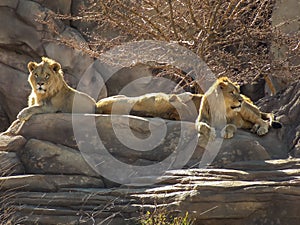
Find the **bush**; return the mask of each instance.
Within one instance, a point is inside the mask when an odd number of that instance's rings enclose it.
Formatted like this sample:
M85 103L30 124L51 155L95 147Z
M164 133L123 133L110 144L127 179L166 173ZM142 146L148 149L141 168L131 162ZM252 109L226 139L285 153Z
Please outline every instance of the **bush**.
M154 211L154 213L150 213L149 211L144 215L140 221L141 225L191 225L193 224L193 220L189 218L189 215L187 211L184 217L178 216L176 217L167 215L166 213L167 212L163 210L161 211Z
M89 44L77 43L73 40L60 37L59 41L70 46L80 49L93 56L97 57L104 51L112 47L129 41L144 40L158 40L170 42L175 42L188 48L201 57L209 66L212 71L218 76L225 75L237 81L252 81L260 77L267 78L277 70L285 67L291 75L287 80L291 81L300 78L300 67L291 63L294 57L300 54L300 50L298 37L299 33L292 35L283 34L278 27L271 26L271 18L275 0L268 1L260 0L205 0L201 1L181 0L142 0L138 1L132 0L92 0L90 4L77 15L56 15L52 17L73 22L88 23L92 24L92 31L86 32L82 30ZM273 60L270 52L271 45L276 46L285 46L288 54L280 60ZM46 22L53 31L50 20ZM108 36L106 31L110 31Z

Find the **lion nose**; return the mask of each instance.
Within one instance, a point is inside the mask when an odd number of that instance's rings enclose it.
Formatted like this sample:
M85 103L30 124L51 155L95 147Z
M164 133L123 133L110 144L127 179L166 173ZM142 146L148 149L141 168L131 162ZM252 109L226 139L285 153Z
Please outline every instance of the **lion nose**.
M44 85L44 82L38 82L37 84L40 86Z
M242 103L243 99L241 99L237 100L241 103Z

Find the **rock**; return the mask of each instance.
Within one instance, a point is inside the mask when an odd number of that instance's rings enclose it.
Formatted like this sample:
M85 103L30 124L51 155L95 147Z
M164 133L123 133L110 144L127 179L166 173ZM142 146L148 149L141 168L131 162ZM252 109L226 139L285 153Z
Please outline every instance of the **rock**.
M4 32L0 32L0 43L3 44L17 45L20 44L20 40L27 45L32 49L37 52L42 53L40 48L41 46L40 42L41 38L40 34L36 32L34 28L30 26L23 21L19 20L15 13L12 9L8 9L4 7L0 7L1 22L2 21L8 21L5 23L1 23L0 28L1 31L6 31Z
M281 130L282 135L282 143L286 142L288 145L288 150L291 156L299 157L300 153L299 145L300 133L300 116L299 118L300 110L300 82L298 81L289 86L289 87L280 93L272 97L265 98L259 101L258 104L263 111L274 111L276 116L278 120L284 124L284 126Z
M3 7L3 6L6 7L12 8L16 8L19 2L19 0L3 0L0 2L0 6Z
M38 3L31 1L20 1L17 8L16 12L20 17L24 19L24 21L31 25L32 26L38 31L42 31L43 29L43 25L38 21L43 21L47 15L47 10L44 10L44 7ZM40 40L38 41L35 42L37 43L41 43ZM36 33L36 31L33 32Z
M21 157L22 163L24 164L27 173L54 174L67 174L86 175L92 177L100 176L89 166L82 156L78 150L77 150L60 145L56 145L52 143L38 140L34 139L30 139L27 143Z
M112 74L103 74L102 76L106 83L108 91L108 96L111 96L121 94L128 96L139 96L148 93L160 92L169 93L175 88L176 84L167 79L161 78L154 78L153 76L151 67L148 65L143 63L139 63L133 66L128 65L118 70Z
M200 161L204 150L196 144L197 140L194 123L163 120L155 118L149 118L147 119L133 116L103 115L75 115L76 124L73 122L71 114L45 114L34 116L29 120L25 124L19 133L28 139L33 138L48 141L67 146L71 148L78 149L78 142L86 149L91 147L91 156L94 154L92 149L98 149L97 139L100 137L103 145L112 155L120 160L130 164L136 164L138 162L148 164L152 162L160 162L173 153L174 149L181 150L186 148L185 159L187 162L192 157L191 161L188 165L190 166ZM288 154L288 147L282 140L280 130L271 129L269 134L263 137L259 137L246 131L239 130L235 138L226 140L221 140L219 149L215 149L220 153L215 155L215 165L222 166L237 161L258 160L262 160L274 158L286 158ZM149 129L151 126L153 135L157 132L161 133L154 140L155 144L147 142L147 139L151 133ZM73 131L75 124L77 131L77 135L82 133L83 139L76 141ZM98 132L94 133L88 123L95 120ZM90 147L83 143L89 143ZM59 132L56 130L59 126ZM43 124L42 128L39 124Z
M255 102L264 97L265 95L265 90L264 92L265 86L265 80L261 78L256 80L251 83L247 83L243 85L241 85L240 89L242 94L246 95L247 96L254 102Z
M176 162L176 156L181 156L177 160L188 161L190 156L187 154L197 147L194 125L193 123L181 123L173 121L166 121L159 119L146 119L134 116L102 115L76 115L73 122L71 114L47 114L33 116L29 121L25 123L19 133L23 135L28 139L33 138L52 142L70 147L75 149L79 149L78 144L79 143L81 152L87 160L92 160L97 159L100 163L103 152L101 145L114 157L121 161L132 165L139 160L141 163L153 161L157 162L169 157L167 165L178 164L184 165L184 162ZM95 121L97 129L94 131L88 122ZM180 145L177 150L176 148L181 134L181 140ZM189 147L190 141L194 142L194 146ZM76 141L73 129L77 132ZM43 127L39 126L42 120ZM174 152L174 156L168 157ZM145 159L145 161L140 161L141 159ZM182 127L182 135L180 131ZM59 132L56 128L59 127ZM183 157L185 155L189 157ZM152 136L150 131L151 128Z
M14 176L0 177L1 187L1 191L6 190L13 190L18 189L18 191L48 191L50 192L57 191L63 188L74 188L78 187L101 188L104 186L102 180L100 179L85 176L75 175L18 175Z
M266 167L255 170L256 162L248 162L249 170L223 169L185 169L167 171L159 184L146 187L121 187L112 189L72 187L66 187L53 192L46 193L42 190L33 192L21 192L13 198L15 204L23 206L16 209L19 217L26 216L24 223L29 224L33 221L48 224L79 221L89 224L112 220L112 224L122 225L135 224L142 214L148 211L156 213L171 213L175 215L189 213L189 217L195 219L194 224L204 224L219 225L226 224L241 225L248 224L252 225L261 224L282 224L297 225L300 218L297 212L300 196L299 177L300 173L299 160L270 160L265 162L275 167ZM285 207L278 209L278 204Z
M64 70L73 75L78 80L80 80L82 76L87 69L93 62L94 60L90 57L86 55L80 50L73 49L68 47L64 45L59 45L56 43L50 42L52 43L45 43L44 45L47 56L54 59L62 65ZM73 40L78 43L85 43L84 39L78 31L74 29L69 27L65 27L60 35L64 38L69 40Z
M288 158L289 156L300 157L300 91L299 81L276 95L259 100L258 104L264 112L273 111L285 127L278 130L271 129L267 136L259 137L248 132L239 130L234 139L221 141L209 148L203 139L198 142L193 123L160 120L156 118L143 118L131 116L85 115L75 115L75 124L70 114L55 114L35 115L23 125L18 136L0 135L0 169L2 173L0 180L0 206L6 209L4 198L18 211L13 211L13 216L22 218L22 224L133 224L147 211L172 213L176 215L189 211L189 215L196 219L195 224L217 225L226 224L240 225L273 224L298 225L300 219L299 212L300 191L299 187L300 163L299 158ZM1 0L0 5L0 19L5 22L0 24L0 129L5 130L21 109L25 107L30 89L27 79L27 63L32 60L39 61L41 56L46 55L61 63L68 83L75 88L80 80L82 90L92 95L95 99L114 94L140 95L147 92L168 91L176 85L154 79L148 65L138 63L133 67L131 58L122 68L106 67L81 51L60 44L54 41L58 37L48 31L48 27L40 23L35 19L47 19L54 12L76 15L91 5L91 1L67 0L52 1L10 0ZM93 24L65 21L52 19L53 26L62 37L73 40L74 44L87 45L83 31L93 32ZM106 37L116 36L117 30L105 30L100 34ZM255 98L262 95L251 87L245 87L247 93L252 93ZM95 84L103 86L106 81L107 88L92 90ZM106 59L115 61L114 52L109 52ZM186 61L183 57L182 64L176 64L180 68L185 68ZM91 121L95 123L96 129L86 124ZM1 219L4 210L0 210Z
M276 61L283 61L284 57L286 60L285 65L279 67L274 70L270 76L274 84L275 91L281 91L287 88L291 84L291 80L294 80L294 76L297 72L294 73L288 69L287 65L294 66L298 66L300 62L300 58L299 54L293 52L288 50L288 43L283 43L279 44L274 40L272 40L270 48L270 57ZM278 31L282 33L283 36L289 36L296 35L300 30L299 22L297 20L299 13L300 9L299 0L288 0L284 2L278 1L275 2L274 8L271 19L272 23L272 27L278 29ZM286 21L291 21L287 23Z
M11 136L3 134L0 134L0 151L17 151L21 149L25 144L26 143L26 139L22 136L19 135L15 136Z
M76 10L71 1L58 1L54 4L47 1L33 1L27 0L21 1L15 0L7 1L5 0L0 2L0 19L7 22L0 24L0 76L1 80L0 87L0 101L1 105L0 116L1 123L0 128L1 131L5 130L14 119L18 112L27 105L27 97L30 93L30 89L27 80L27 62L34 60L39 61L41 56L47 56L59 61L65 71L67 80L71 86L76 87L79 80L89 65L93 62L93 58L83 53L70 47L63 46L59 43L54 41L57 37L49 32L49 29L40 21L48 20L53 11L71 14L71 9ZM71 28L68 23L64 23L60 20L52 20L53 27L66 38L72 38L81 44L87 42L78 31Z
M27 106L27 97L30 93L29 85L27 81L28 75L13 68L9 66L0 63L0 70L6 74L1 76L0 100L2 101L2 105L3 109L7 115L10 123L17 118L15 117L21 109Z
M15 152L6 152L0 151L0 166L1 176L6 176L18 174L24 174L25 171L23 165Z
M299 169L300 167L300 159L296 158L292 158L287 160L285 159L272 160L258 161L246 161L236 162L223 166L226 168L236 169L243 170L250 170L248 171L255 170L264 171L268 170L272 170L291 169Z
M8 126L9 128L9 122L8 122L9 120L5 112L3 107L0 104L0 132L4 132L7 128Z
M72 13L70 9L71 9L73 1L74 0L59 0L55 2L55 3L51 1L45 1L43 2L43 6L52 10L53 12L68 15Z

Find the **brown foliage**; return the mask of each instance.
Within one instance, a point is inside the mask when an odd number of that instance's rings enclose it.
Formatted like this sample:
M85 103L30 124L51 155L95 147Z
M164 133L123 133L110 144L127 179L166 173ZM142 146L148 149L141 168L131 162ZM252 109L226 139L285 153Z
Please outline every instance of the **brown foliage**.
M238 81L251 81L258 77L265 77L271 74L277 69L285 65L292 75L289 80L299 79L300 66L290 64L291 59L300 54L298 34L288 36L279 31L278 27L271 27L271 16L275 1L253 0L205 0L201 1L191 0L110 0L106 1L98 0L92 0L89 5L78 15L54 15L55 18L93 24L93 31L84 33L90 44L80 45L71 40L59 39L64 43L83 50L89 54L97 57L104 51L125 42L137 40L158 40L177 43L186 47L201 57L209 66L212 71L218 76L225 75ZM270 54L271 43L278 45L285 45L289 54L283 59L279 61L273 60ZM106 37L104 30L111 30L111 35Z

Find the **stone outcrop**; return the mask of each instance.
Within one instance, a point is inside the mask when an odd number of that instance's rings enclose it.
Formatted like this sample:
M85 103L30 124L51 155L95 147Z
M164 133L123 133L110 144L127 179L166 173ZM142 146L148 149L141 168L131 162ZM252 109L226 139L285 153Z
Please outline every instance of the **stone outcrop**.
M242 169L190 169L169 171L160 179L164 180L155 186L141 187L118 187L111 189L103 188L100 180L95 178L89 178L76 175L23 175L6 178L2 188L10 188L22 184L16 196L11 198L18 206L16 215L23 219L23 224L97 224L106 223L119 225L124 224L134 224L143 213L156 209L156 212L183 213L189 211L190 217L195 219L195 224L207 224L220 225L228 223L235 225L250 224L284 224L295 225L299 223L298 203L300 199L299 176L300 171L298 158L297 160L273 160L262 162L247 162Z
M75 129L71 114L47 114L34 116L24 124L18 135L0 134L0 220L11 215L17 224L135 224L146 211L169 212L175 215L189 212L191 218L195 218L195 224L218 225L224 224L243 225L270 224L299 225L300 175L300 105L300 85L299 81L275 96L262 99L257 103L263 111L275 111L277 118L285 125L279 130L271 129L269 134L263 137L259 137L246 131L238 131L234 139L221 141L209 150L205 140L198 140L193 123L161 120L156 118L143 118L131 116L87 115L75 115L75 121L80 130ZM60 44L54 40L58 37L47 30L47 26L37 20L47 20L53 12L75 15L88 4L87 1L71 0L45 1L17 0L1 0L0 8L0 29L0 131L4 131L15 118L17 114L26 104L30 88L27 82L27 63L32 60L40 61L40 56L46 55L60 62L65 72L65 80L75 88L85 72L92 67L100 76L93 76L88 80L82 80L87 92L94 81L102 83L107 80L107 88L95 94L94 98L98 99L104 96L118 94L131 81L144 76L148 79L139 80L128 88L137 95L154 90L164 90L165 84L149 79L152 74L147 66L139 64L133 68L127 66L107 77L111 72L100 63L96 69L89 65L97 66L93 59L79 51ZM82 33L91 26L83 23L55 20L53 24L58 33L84 45L86 41ZM104 149L119 162L117 165L128 165L131 171L127 171L115 166L115 161L106 161L104 174L101 165L102 155L96 152ZM92 121L95 123L97 133L85 124ZM153 133L162 135L155 138L156 142L144 142L151 139ZM135 168L147 168L135 174ZM98 136L101 140L103 149L99 148ZM256 99L261 97L254 88ZM111 179L113 174L117 179ZM75 130L80 132L75 135Z
M15 118L18 112L26 106L26 99L30 92L30 88L27 79L27 63L32 60L40 61L40 56L48 56L58 61L62 64L66 74L66 79L71 86L75 86L85 70L93 61L93 59L79 51L73 49L60 44L55 40L57 37L49 32L48 27L39 21L47 21L52 12L57 12L69 14L78 9L71 7L73 1L58 1L54 4L48 1L13 0L11 1L1 1L0 6L0 20L6 22L0 23L0 75L1 79L0 88L0 131L4 131ZM72 38L78 42L85 42L84 38L77 30L58 20L54 22L59 34Z
M0 76L1 80L0 85L0 131L4 131L15 118L18 112L27 105L27 97L30 93L30 87L27 81L28 72L27 65L29 61L35 61L40 62L40 56L46 56L55 60L61 64L65 75L65 79L70 86L76 88L80 80L81 83L81 91L88 93L96 100L108 96L119 94L126 94L130 96L136 96L147 93L163 91L168 92L174 88L177 84L167 79L153 79L151 67L143 62L135 64L136 60L132 56L121 66L114 66L115 62L111 63L108 66L105 61L121 60L114 58L119 54L115 52L111 52L98 61L94 61L94 58L81 51L60 43L59 39L65 38L77 45L86 46L86 50L90 50L84 36L88 28L90 33L92 28L88 23L69 22L51 17L54 13L63 13L67 15L76 15L83 9L89 5L89 1L67 0L69 1L58 1L54 4L49 1L12 0L10 1L1 1L0 6L0 19L7 22L0 24ZM55 32L51 31L47 25L50 21ZM110 31L104 31L100 34L110 36ZM97 84L97 89L91 91L91 86ZM124 89L129 82L131 85ZM156 60L156 53L155 56L152 60Z
M216 225L228 223L235 225L250 224L283 224L296 225L300 219L297 210L300 198L300 160L288 156L298 156L299 122L298 114L299 106L299 83L296 83L279 95L261 100L259 104L265 110L269 111L274 109L278 118L283 124L283 129L272 129L265 137L259 137L247 131L239 130L233 139L226 140L210 149L202 139L198 140L193 123L164 120L157 118L144 118L132 116L100 115L43 114L34 116L21 127L18 136L0 135L1 151L1 169L6 172L0 179L0 192L15 210L13 217L21 220L23 224L107 224L136 224L145 212L151 211L181 215L188 211L191 218L195 218L195 224L209 224ZM155 147L151 146L152 142L145 144L149 137L158 133L163 137L156 140ZM117 161L105 158L107 153ZM89 125L91 121L96 129ZM133 142L138 145L130 146ZM100 145L97 136L101 141Z
M300 92L299 94L300 82L296 82L291 85L285 90L273 97L269 97L259 101L258 104L262 110L267 111L272 110L276 113L277 117L281 122L285 124L285 125L281 131L283 136L283 140L288 144L289 153L293 156L298 157L300 156L300 147L299 143L300 137L300 126L299 128L300 119L299 115L300 113L299 104Z

